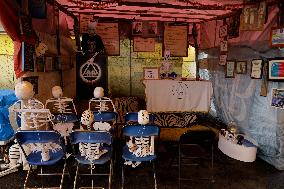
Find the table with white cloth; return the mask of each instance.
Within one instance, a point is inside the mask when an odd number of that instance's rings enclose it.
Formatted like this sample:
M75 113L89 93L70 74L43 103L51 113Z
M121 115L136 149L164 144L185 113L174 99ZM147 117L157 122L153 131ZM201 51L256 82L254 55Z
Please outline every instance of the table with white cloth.
M210 103L211 97L213 93L212 83L208 81L189 81L167 80L144 80L146 99L147 111L152 112L208 112L210 108Z

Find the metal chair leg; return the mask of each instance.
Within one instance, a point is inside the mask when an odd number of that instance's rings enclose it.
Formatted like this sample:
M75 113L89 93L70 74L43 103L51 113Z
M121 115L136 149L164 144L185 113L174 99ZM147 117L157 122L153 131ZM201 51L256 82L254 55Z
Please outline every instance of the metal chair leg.
M27 188L27 183L30 173L30 172L32 168L31 164L29 167L29 169L24 183L24 189Z
M154 179L155 189L157 189L157 185L156 174L155 163L156 162L152 161L153 169L153 173Z
M66 165L66 158L65 160L63 169L62 174L60 185L60 189L62 189L64 177L65 173Z
M124 187L124 164L122 164L122 174L121 172L122 176L122 184L121 188L123 189Z
M76 174L74 180L73 189L76 189L76 185L78 173L79 167L78 163L77 162Z
M112 176L113 170L112 166L113 166L112 160L111 159L110 166L110 171L109 175L110 173L109 178L109 189L111 189L112 181Z
M178 188L180 189L181 187L181 152L180 145L177 147L179 148L178 151L179 155L178 153L178 173L179 171L178 175L179 173L178 180Z

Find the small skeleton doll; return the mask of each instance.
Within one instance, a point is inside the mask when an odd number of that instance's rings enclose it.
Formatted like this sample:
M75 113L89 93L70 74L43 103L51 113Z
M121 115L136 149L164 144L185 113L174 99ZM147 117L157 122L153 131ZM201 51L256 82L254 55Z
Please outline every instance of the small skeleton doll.
M127 143L129 150L132 153L136 156L139 157L143 157L154 154L154 137L130 137L130 139ZM146 124L150 123L149 122L149 113L145 110L140 110L138 113L138 123L142 125L140 126L147 127ZM135 163L127 161L126 160L125 164L134 167L138 166L141 162L137 162Z
M104 89L101 87L96 87L94 90L93 95L94 93L94 98L90 99L89 102L89 109L93 111L116 111L114 104L110 98L106 97L104 97Z
M72 131L73 126L74 128L74 122L78 121L77 120L77 114L75 106L73 102L73 99L65 97L63 97L63 92L61 87L59 86L55 86L52 88L52 92L53 98L47 100L45 105L47 109L49 109L54 116L54 120L52 120L56 123L53 128L53 129L59 132L65 139L65 144L66 142L66 138Z
M81 156L85 156L86 159L91 161L101 158L99 157L107 152L107 150L100 150L101 143L79 143L79 150L81 154ZM94 121L94 117L93 112L89 110L85 110L82 114L81 119L81 130L90 130L88 131L95 130L92 128L92 124Z

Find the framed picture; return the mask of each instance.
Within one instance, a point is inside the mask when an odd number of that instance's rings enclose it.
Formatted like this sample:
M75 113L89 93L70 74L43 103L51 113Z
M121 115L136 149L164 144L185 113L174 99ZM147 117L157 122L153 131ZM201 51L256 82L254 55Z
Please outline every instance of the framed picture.
M226 18L226 21L228 26L227 30L227 34L229 39L238 37L239 35L240 19L240 14L235 14L237 15L234 15L228 18Z
M245 61L237 61L236 64L236 73L239 74L246 74L247 70L247 62Z
M268 62L268 79L271 80L284 81L284 58L282 59L270 59Z
M143 22L133 22L132 25L132 35L142 35L143 29Z
M160 78L160 73L159 68L155 67L150 67L148 68L143 68L143 77L144 75L143 79L148 80L155 80Z
M222 38L227 36L228 32L228 26L226 25L224 25L220 27L219 33L219 37Z
M219 66L220 65L224 66L226 64L227 58L227 54L220 54L219 62Z
M226 40L221 40L220 45L220 51L223 52L227 52L228 48L228 41Z
M158 23L156 22L148 22L148 35L153 35L153 36L157 35L158 31Z
M262 77L262 70L263 60L261 59L255 59L251 61L251 78L256 79L261 79Z
M272 89L272 97L271 106L277 108L284 109L284 89L274 89L276 88Z
M271 47L284 47L284 27L280 28L272 28L271 33L270 39L270 43Z
M225 67L225 77L228 78L234 78L235 76L235 61L227 61Z

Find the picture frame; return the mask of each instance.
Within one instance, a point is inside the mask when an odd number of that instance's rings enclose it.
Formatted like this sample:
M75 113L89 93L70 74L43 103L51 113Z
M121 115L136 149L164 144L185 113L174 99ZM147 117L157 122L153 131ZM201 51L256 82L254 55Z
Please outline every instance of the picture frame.
M227 36L228 34L228 25L224 25L220 27L219 33L219 37L222 38Z
M235 76L235 61L227 61L225 65L225 78L234 78Z
M284 27L276 27L278 28L273 28L271 29L270 38L270 46L273 47L284 47Z
M279 89L273 88L272 91L271 106L277 108L284 109L284 89Z
M147 34L150 36L156 36L158 32L158 22L154 21L149 21L148 23Z
M141 21L136 21L138 22L133 22L132 25L132 35L142 35L143 31L143 22Z
M275 81L284 81L284 58L279 58L277 59L269 59L268 62L268 80Z
M247 72L247 61L237 61L236 64L236 73L239 74L246 74Z
M143 79L146 80L156 80L160 79L160 68L158 67L147 67L143 68Z
M228 41L223 39L223 40L220 41L220 51L223 52L227 52L228 50Z
M262 77L263 60L261 59L253 59L251 62L251 72L250 77L253 79L261 79Z
M219 65L223 66L226 65L227 58L227 54L220 54L219 61Z

